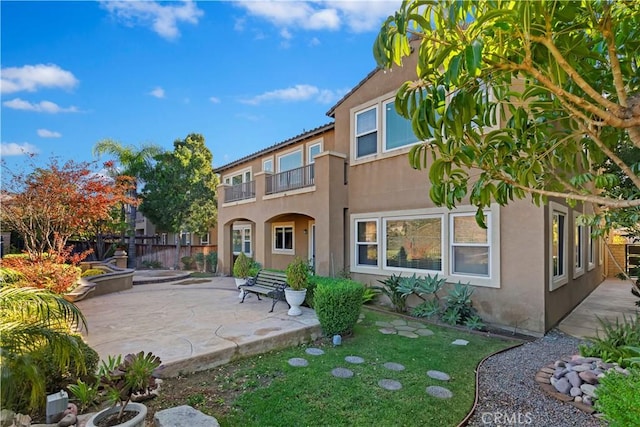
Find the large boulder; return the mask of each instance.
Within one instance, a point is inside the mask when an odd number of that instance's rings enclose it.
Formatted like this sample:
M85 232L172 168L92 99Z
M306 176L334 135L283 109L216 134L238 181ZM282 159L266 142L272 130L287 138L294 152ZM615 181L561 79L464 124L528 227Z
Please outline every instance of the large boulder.
M184 426L197 427L219 427L219 424L215 418L207 415L187 405L180 406L159 411L154 414L154 423L155 427L180 427Z

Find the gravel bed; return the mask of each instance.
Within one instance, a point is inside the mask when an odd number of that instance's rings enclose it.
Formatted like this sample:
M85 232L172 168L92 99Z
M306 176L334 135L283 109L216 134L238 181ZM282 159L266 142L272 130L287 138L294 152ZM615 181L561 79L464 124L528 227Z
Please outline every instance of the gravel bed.
M468 424L470 426L501 426L514 425L521 426L562 427L566 426L597 427L606 425L595 417L545 394L534 379L536 374L540 368L565 356L576 354L581 340L567 335L557 330L553 330L540 339L494 356L485 361L479 369L479 397L476 409Z

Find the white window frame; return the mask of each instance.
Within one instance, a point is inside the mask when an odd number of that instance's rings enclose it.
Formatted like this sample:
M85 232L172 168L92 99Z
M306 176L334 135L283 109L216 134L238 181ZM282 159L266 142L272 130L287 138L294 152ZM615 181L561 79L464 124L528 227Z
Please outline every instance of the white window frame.
M585 238L584 233L585 229L584 225L580 221L580 213L573 211L572 219L573 219L573 252L573 278L575 279L581 276L585 273Z
M263 172L267 172L274 173L275 171L273 165L274 167L274 161L272 157L263 160L262 167ZM268 170L266 166L269 163L271 166Z
M417 137L415 142L404 145L397 147L391 148L387 148L387 128L386 124L387 116L387 104L395 104L395 97L382 101L381 102L382 118L381 123L382 121L383 126L378 126L383 128L381 137L382 143L382 153L386 153L404 149L411 147L421 142Z
M250 182L253 176L252 169L253 168L249 167L241 170L236 171L232 173L225 175L223 179L224 183L228 185L238 185L233 183L233 178L240 176L241 178L241 183ZM247 172L249 175L249 180L246 180Z
M272 227L272 253L277 254L282 254L291 255L295 254L295 242L296 238L295 231L295 222L284 222L282 223L274 223ZM292 249L280 248L276 248L276 232L278 228L283 228L283 236L285 235L286 229L290 228L292 235Z
M379 253L379 263L382 257L382 268L386 270L406 272L411 272L427 274L443 274L445 259L446 259L445 252L446 252L444 236L445 236L446 218L441 214L432 214L428 215L398 216L388 216L382 217L382 254ZM387 265L387 222L390 221L407 220L436 219L440 219L441 233L441 243L440 247L441 255L441 269L437 270L417 269L405 267L395 267Z
M233 250L233 255L238 255L242 252L249 257L253 256L252 248L253 250L252 237L252 228L251 224L243 224L234 224L232 228L233 231L240 231L241 248L241 252ZM249 244L249 252L245 251L245 244L247 241ZM248 241L247 239L247 235L246 231L248 231ZM233 240L232 243L233 246Z
M549 227L548 231L549 249L549 290L552 291L568 283L569 273L568 274L569 262L569 256L568 258L569 248L568 232L569 230L569 211L567 207L554 202L549 202ZM564 228L562 241L558 243L563 244L563 255L561 261L563 264L563 274L555 276L553 269L553 222L555 214L562 215L564 218Z
M353 255L353 264L358 268L368 270L380 268L381 263L380 226L380 220L377 218L359 218L354 220L353 237L354 235ZM378 255L376 261L376 265L366 264L358 264L358 249L359 245L365 245L370 246L375 244L378 249ZM358 241L358 224L363 222L375 222L376 226L376 242Z
M605 249L605 243L603 238L601 237L599 238L599 242L598 259L599 259L598 263L599 265L603 265Z
M587 270L590 271L594 269L596 264L596 240L593 238L592 233L593 231L592 226L587 227L588 236L587 234L588 239L587 266Z
M275 172L279 173L283 172L281 165L282 161L282 159L292 155L295 154L299 154L300 156L301 164L295 168L292 169L296 169L303 166L304 166L304 160L303 156L302 149L301 147L298 148L279 155L277 157L277 171ZM289 170L293 170L291 169L286 169Z
M168 245L168 233L162 233L161 236L161 244L164 245Z
M200 235L200 244L203 245L209 245L210 243L210 235L207 231L207 233Z
M315 147L319 147L319 151L318 154L322 153L323 149L323 144L321 140L320 142L310 143L307 147L307 164L311 164L315 163L314 157L312 155L311 150Z
M354 144L353 148L354 158L359 160L361 159L365 159L369 157L377 155L380 151L380 126L379 107L379 103L369 106L354 112L353 117L353 126ZM366 113L371 110L375 110L376 124L375 129L367 132L359 134L357 127L357 119L358 115ZM357 156L358 150L358 138L364 136L368 135L376 132L376 148L375 152L361 156Z
M487 236L487 243L473 243L469 242L463 243L457 243L454 241L455 237L454 220L457 217L473 217L475 222L475 213L453 213L449 215L450 238L449 243L450 258L449 263L449 270L452 276L471 277L477 277L491 279L492 275L492 227L491 214L489 211L485 211L485 224L487 228L486 232ZM457 247L486 247L488 250L488 270L487 275L458 272L454 272L454 249Z

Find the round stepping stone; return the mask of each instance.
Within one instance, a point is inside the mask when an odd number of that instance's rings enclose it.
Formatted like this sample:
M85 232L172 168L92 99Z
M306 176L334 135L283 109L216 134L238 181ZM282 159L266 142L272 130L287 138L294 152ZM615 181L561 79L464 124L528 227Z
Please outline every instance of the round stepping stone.
M439 380L444 381L449 381L451 377L447 374L443 372L434 370L430 370L426 373L430 378Z
M399 330L398 333L398 335L409 338L417 338L420 336L413 332L401 330Z
M383 334L387 335L392 334L396 334L397 331L395 329L389 328L382 328L378 330Z
M418 329L414 331L414 333L420 336L430 336L434 334L434 332L428 329L424 328L422 329Z
M394 326L388 322L384 321L376 321L375 324L377 326L388 328L392 328Z
M453 393L449 390L446 388L438 386L430 386L426 388L426 393L434 397L445 399L447 399L453 397Z
M412 332L416 330L417 328L411 326L405 325L400 325L395 327L395 329L399 331L408 331Z
M402 371L406 368L401 364L393 362L388 362L383 365L383 366L388 369L394 371Z
M395 326L400 326L407 325L407 321L400 319L396 319L390 322L390 323Z
M347 356L346 358L345 356L345 361L347 361L349 363L356 364L360 364L364 363L364 359L362 357L354 356Z
M304 367L308 366L308 362L306 359L302 358L292 358L288 360L288 362L291 366L298 367Z
M305 352L310 355L318 356L319 355L323 355L324 353L324 351L318 348L307 348Z
M343 378L349 378L353 377L354 373L350 370L345 368L334 368L331 372L334 377Z
M379 386L384 389L392 391L400 390L402 387L401 383L395 380L391 379L381 379L378 383Z

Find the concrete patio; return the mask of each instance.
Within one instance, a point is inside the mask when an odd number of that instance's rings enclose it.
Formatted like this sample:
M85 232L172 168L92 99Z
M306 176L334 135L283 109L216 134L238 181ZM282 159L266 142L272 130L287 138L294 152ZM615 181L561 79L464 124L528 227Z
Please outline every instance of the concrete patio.
M294 317L287 315L288 305L284 302L277 302L273 313L268 312L271 307L271 300L263 298L259 302L254 294L250 296L241 304L233 278L216 277L203 279L190 278L169 282L157 283L141 280L132 289L85 300L77 303L87 320L89 334L83 331L90 346L96 350L103 360L108 356L142 351L155 353L163 360L162 377L168 377L218 366L238 358L311 341L321 335L321 329L314 311L303 307L303 315Z
M558 327L562 332L579 338L592 337L596 337L596 329L602 330L597 318L606 319L613 322L617 319L622 322L624 315L628 318L633 317L633 319L640 309L634 305L637 298L632 295L630 282L617 279L607 279L602 283L566 317L560 323Z

